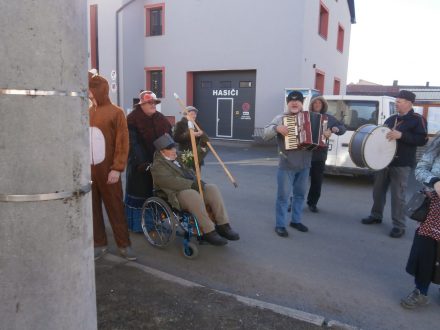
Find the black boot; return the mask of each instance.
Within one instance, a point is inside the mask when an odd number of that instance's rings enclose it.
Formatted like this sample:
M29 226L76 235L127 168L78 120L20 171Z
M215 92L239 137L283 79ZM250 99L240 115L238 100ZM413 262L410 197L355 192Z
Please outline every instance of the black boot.
M221 238L215 230L212 231L204 234L204 240L213 245L220 246L226 245L227 244L227 240L222 237Z
M216 226L216 230L219 235L229 240L234 240L232 241L239 240L239 238L240 238L238 233L231 229L231 228L228 222L225 224Z

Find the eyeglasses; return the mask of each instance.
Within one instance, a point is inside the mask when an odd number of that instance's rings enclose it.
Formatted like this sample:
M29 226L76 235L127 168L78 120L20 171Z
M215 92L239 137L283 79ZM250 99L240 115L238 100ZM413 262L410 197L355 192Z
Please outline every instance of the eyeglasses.
M148 102L144 102L143 104L156 105L156 102L152 101L146 101Z

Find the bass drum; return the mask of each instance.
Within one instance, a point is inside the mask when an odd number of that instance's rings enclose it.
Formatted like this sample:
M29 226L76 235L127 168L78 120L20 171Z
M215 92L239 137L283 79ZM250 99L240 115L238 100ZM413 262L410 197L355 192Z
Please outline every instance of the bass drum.
M388 166L394 158L396 152L397 146L396 140L389 141L386 137L386 134L392 130L385 126L378 126L370 124L366 124L358 128L352 135L349 145L349 151L350 157L354 164L359 167L368 168L372 170L380 170Z

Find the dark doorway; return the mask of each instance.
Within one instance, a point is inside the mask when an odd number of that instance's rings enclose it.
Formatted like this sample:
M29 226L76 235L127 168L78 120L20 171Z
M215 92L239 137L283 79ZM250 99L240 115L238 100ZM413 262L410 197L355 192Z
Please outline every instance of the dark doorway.
M244 71L224 71L198 72L194 73L194 106L199 109L198 118L202 127L207 133L211 137L230 139L253 140L255 117L255 96L256 74L256 70L248 70Z

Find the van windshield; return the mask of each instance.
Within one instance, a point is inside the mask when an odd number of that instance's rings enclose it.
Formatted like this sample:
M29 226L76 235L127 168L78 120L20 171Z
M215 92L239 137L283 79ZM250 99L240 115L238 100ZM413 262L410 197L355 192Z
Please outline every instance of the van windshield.
M367 124L371 124L378 125L378 111L379 103L376 101L352 101L348 100L344 101L340 100L328 100L328 113L334 116L346 126L347 130L355 130L361 126Z

